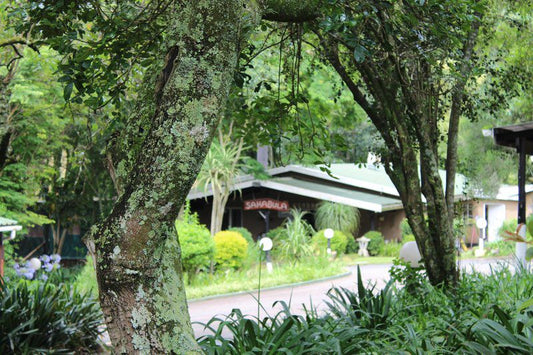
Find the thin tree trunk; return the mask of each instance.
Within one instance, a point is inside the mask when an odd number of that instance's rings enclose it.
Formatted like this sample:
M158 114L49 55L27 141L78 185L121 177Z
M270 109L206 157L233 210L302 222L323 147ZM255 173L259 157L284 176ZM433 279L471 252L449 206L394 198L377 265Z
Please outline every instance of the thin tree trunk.
M67 232L67 228L64 228L62 232L61 231L61 235L59 238L58 244L56 252L57 254L61 255L62 249L66 238Z

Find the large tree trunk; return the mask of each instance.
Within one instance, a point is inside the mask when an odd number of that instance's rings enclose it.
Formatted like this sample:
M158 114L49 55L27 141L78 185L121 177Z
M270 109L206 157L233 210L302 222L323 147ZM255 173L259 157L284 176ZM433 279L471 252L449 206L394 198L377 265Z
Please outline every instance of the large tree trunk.
M233 0L197 0L193 1L176 1L174 10L166 16L170 19L169 31L165 33L166 45L161 54L167 55L154 91L155 111L142 148L121 187L122 193L108 219L93 228L87 238L88 247L95 252L97 277L100 293L100 301L111 340L117 353L201 353L195 340L190 322L182 276L180 248L174 225L174 220L197 176L210 145L231 85L241 43L248 31L258 24L262 14L268 14L268 19L282 21L300 21L314 17L318 0L267 0L255 1ZM129 123L135 127L135 119Z
M197 175L210 144L227 96L237 58L244 10L242 1L228 0L209 1L198 0L181 5L174 13L168 37L166 62L155 92L157 104L150 131L136 160L135 167L126 180L124 191L109 217L94 229L90 237L95 243L100 300L111 340L117 353L200 353L191 328L183 282L179 243L174 226L174 220L189 190Z

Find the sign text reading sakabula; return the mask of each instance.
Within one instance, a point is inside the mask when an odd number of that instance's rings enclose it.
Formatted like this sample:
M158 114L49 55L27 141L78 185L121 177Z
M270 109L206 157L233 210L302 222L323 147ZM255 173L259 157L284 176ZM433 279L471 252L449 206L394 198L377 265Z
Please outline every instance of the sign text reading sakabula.
M280 211L284 212L289 211L289 203L286 201L281 201L268 198L260 198L262 199L246 200L244 202L244 210L273 210Z

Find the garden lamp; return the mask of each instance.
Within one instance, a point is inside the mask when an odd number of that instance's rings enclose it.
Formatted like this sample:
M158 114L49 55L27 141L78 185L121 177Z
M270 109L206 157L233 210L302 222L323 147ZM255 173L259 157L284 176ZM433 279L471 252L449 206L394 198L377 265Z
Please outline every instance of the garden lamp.
M270 255L270 251L272 248L273 244L272 239L271 239L267 237L264 237L260 239L259 244L260 248L265 252L266 258L266 262L267 270L270 274L271 273L273 268Z
M331 255L331 239L333 238L334 234L334 230L330 228L326 228L328 229L325 229L324 234L325 238L327 238L327 254L330 255Z

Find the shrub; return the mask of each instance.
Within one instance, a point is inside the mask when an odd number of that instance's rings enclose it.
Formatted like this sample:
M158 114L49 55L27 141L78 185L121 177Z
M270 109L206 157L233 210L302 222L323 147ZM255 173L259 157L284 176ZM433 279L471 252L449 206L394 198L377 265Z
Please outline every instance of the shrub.
M337 252L338 255L342 254L345 252L348 241L348 237L341 231L335 230L333 237L331 240L331 249ZM324 235L324 230L321 230L314 235L311 240L311 243L316 251L325 251L327 247L327 240Z
M241 267L247 255L248 243L244 237L240 233L232 231L221 231L214 236L215 248L215 261L220 268L230 268L237 269Z
M315 225L317 229L323 229L330 228L336 230L342 231L346 234L356 234L360 226L360 213L358 209L354 207L332 202L323 201L319 204L315 214Z
M364 235L365 237L370 239L368 246L368 251L370 256L373 256L380 255L382 252L385 244L383 235L378 231L369 231Z
M498 241L487 243L486 246L487 250L490 254L495 255L505 256L513 254L515 250L515 243L510 242L502 240L498 240Z
M355 292L340 288L331 289L325 300L326 312L318 312L316 308L306 308L303 315L294 314L284 302L277 302L282 311L274 316L267 315L262 318L246 317L237 309L226 319L213 318L206 326L209 334L199 338L199 343L207 354L278 353L334 353L343 354L376 353L487 354L531 354L533 350L533 325L531 321L533 314L533 274L526 269L518 269L515 274L505 266L493 269L490 276L475 272L465 274L453 289L431 286L421 268L413 269L398 260L392 279L404 286L396 288L389 282L380 293L371 285L366 287L359 274Z
M379 254L382 256L394 257L398 257L401 249L402 248L402 244L395 242L389 242L384 244L382 252Z
M408 235L404 235L403 234L401 243L402 245L404 244L411 241L416 241L414 234L406 234Z
M246 239L247 243L248 241L249 246L253 246L254 243L255 245L255 241L253 238L251 233L247 228L241 227L232 227L227 230L232 231L238 232L242 236Z
M298 260L304 257L312 255L312 248L310 242L311 237L315 232L312 226L302 218L308 213L293 209L291 211L291 217L284 222L284 231L280 233L277 237L278 242L274 244L275 252L283 258L287 260L295 259Z
M359 250L359 243L356 241L354 236L352 235L347 235L348 240L347 241L346 253L349 254L353 254L358 252Z
M100 345L97 336L101 333L102 315L97 302L89 295L80 294L75 289L62 284L57 286L47 282L29 282L21 280L8 286L0 286L0 349L0 353L49 353L82 352L87 353L98 352Z
M498 236L503 239L508 237L510 236L506 233L515 233L517 228L517 220L515 219L511 219L503 222L502 226L499 228L498 232Z
M187 204L182 220L176 220L176 229L178 233L181 248L183 269L188 275L190 280L198 270L208 268L214 254L215 246L213 239L208 229L203 225L199 223L198 218L196 214L191 214Z
M402 237L403 238L408 235L412 235L413 233L411 228L408 222L408 220L409 219L405 218L401 221L400 225Z
M266 232L266 236L272 239L275 245L277 241L278 241L285 237L286 233L285 226L283 225L276 228L272 229L267 233Z

